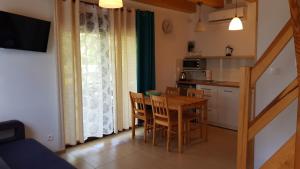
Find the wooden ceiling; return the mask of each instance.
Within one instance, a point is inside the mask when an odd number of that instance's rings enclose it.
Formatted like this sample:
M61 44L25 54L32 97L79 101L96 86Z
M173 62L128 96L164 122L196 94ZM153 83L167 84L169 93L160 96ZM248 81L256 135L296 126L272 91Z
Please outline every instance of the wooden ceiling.
M187 0L193 3L199 4L203 4L214 8L223 8L224 6L224 0Z
M224 0L132 0L139 2L156 6L160 7L165 8L171 9L188 13L195 13L196 11L196 4L202 4L215 8L223 8L224 6ZM254 2L257 0L245 0L250 2Z
M186 0L133 0L131 1L135 1L143 3L160 7L165 8L171 9L188 13L192 13L196 12L196 4L191 2L189 2Z

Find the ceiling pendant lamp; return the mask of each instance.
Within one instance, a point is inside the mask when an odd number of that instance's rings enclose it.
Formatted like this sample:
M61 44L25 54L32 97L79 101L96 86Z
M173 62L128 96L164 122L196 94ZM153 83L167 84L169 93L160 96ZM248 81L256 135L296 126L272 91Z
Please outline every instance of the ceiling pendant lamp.
M241 20L237 15L237 0L236 1L236 5L235 16L231 21L229 25L229 30L232 31L243 30L243 24Z
M99 6L103 8L122 8L123 6L123 1L121 0L99 0Z
M199 19L196 25L195 31L198 32L204 32L206 29L204 24L201 19L202 15L201 14L201 3L197 4L199 5Z

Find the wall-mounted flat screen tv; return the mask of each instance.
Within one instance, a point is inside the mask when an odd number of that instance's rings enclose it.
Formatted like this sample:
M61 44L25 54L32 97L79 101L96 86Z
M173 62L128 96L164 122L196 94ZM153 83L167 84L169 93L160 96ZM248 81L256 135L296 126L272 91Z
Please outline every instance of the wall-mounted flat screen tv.
M50 22L32 18L28 17L0 11L0 48L4 48L24 50L34 51L41 52L47 52L48 41L50 28Z

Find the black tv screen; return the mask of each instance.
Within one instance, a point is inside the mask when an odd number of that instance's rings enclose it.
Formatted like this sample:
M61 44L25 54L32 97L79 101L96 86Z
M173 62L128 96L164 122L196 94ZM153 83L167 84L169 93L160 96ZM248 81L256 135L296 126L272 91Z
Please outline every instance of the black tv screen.
M42 52L47 52L48 39L49 35L50 27L50 22L32 18L0 11L0 24L1 22L0 31L0 47L3 48L16 49L33 51Z

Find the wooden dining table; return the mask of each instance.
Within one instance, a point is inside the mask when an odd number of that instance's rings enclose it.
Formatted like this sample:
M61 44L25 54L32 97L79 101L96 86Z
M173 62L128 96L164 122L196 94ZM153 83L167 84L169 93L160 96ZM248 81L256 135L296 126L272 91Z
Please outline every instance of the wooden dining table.
M181 154L183 151L183 139L184 134L183 123L183 114L186 113L192 113L189 111L184 111L188 109L199 108L203 111L203 115L202 120L204 124L204 132L203 134L204 140L207 140L207 104L208 100L203 98L198 98L186 96L167 96L168 106L169 109L177 112L178 114L178 150ZM145 104L147 105L151 105L151 102L150 97L145 97Z

